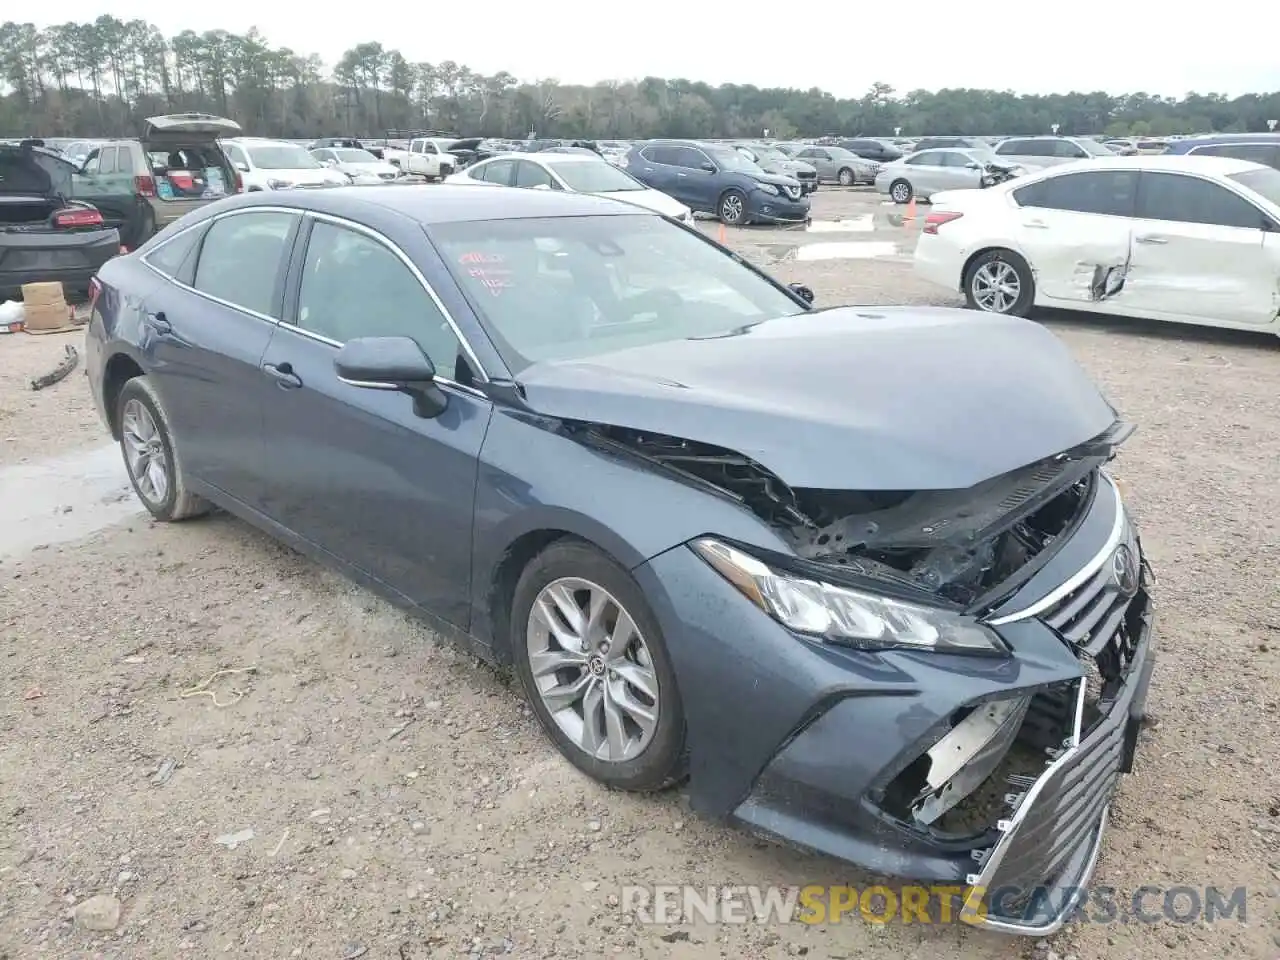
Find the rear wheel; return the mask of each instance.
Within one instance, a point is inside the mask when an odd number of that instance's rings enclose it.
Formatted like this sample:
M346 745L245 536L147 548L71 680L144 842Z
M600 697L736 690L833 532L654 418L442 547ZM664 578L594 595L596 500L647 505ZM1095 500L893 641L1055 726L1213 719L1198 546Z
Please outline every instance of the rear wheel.
M168 419L161 401L148 379L143 376L130 379L121 390L117 404L117 414L120 427L120 443L127 471L136 494L153 517L162 521L178 521L208 512L209 504L186 489L186 478L176 452Z
M972 309L1000 314L1025 317L1029 314L1035 298L1034 277L1026 260L1011 250L997 249L983 252L970 263L964 279L964 291L967 305Z

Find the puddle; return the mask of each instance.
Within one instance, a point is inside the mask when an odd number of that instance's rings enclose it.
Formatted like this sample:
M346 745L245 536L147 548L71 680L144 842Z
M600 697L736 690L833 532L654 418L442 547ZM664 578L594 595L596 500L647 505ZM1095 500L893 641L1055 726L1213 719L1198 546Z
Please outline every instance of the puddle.
M119 448L114 444L87 451L0 468L0 558L17 556L42 545L74 541L140 513L143 509L133 492L126 473Z
M836 233L871 232L875 230L874 215L867 214L861 216L831 220L815 220L805 226L805 233Z

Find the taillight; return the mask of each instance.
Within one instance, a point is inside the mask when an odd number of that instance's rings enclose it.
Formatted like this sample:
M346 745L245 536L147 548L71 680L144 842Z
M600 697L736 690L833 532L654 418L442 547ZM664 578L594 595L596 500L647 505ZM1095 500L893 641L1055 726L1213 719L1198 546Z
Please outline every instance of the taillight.
M240 173L237 169L234 174L234 193L240 193L244 191L244 187L242 178Z
M103 224L103 219L100 212L96 209L84 208L70 208L54 213L52 222L57 227L69 228L74 227L99 226Z
M962 217L964 213L958 212L931 212L927 214L923 231L926 234L937 235L939 227Z
M156 187L154 178L150 175L138 175L134 177L135 192L138 196L145 197L152 197L156 196Z

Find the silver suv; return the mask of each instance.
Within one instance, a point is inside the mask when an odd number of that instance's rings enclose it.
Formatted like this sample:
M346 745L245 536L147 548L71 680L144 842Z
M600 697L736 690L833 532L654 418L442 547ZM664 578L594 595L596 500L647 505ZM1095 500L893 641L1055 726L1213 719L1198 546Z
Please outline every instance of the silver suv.
M1091 157L1107 157L1116 155L1111 149L1089 138L1060 136L1034 136L1030 137L1013 137L1002 141L994 147L996 155L1030 169L1042 168Z

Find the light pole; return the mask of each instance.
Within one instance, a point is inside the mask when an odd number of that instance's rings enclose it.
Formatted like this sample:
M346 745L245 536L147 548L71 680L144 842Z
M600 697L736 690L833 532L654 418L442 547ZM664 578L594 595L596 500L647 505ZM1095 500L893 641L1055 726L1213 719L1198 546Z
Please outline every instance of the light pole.
M1051 130L1054 135L1057 135L1060 128L1060 125L1057 123L1052 123L1051 126Z
M901 128L902 127L898 126L894 128L895 130L895 136L901 136ZM1273 124L1274 126L1274 121Z
M769 136L769 129L764 127L763 132L763 136L767 139Z
M1274 132L1277 125L1277 120L1273 119L1267 121L1268 127L1270 131Z

